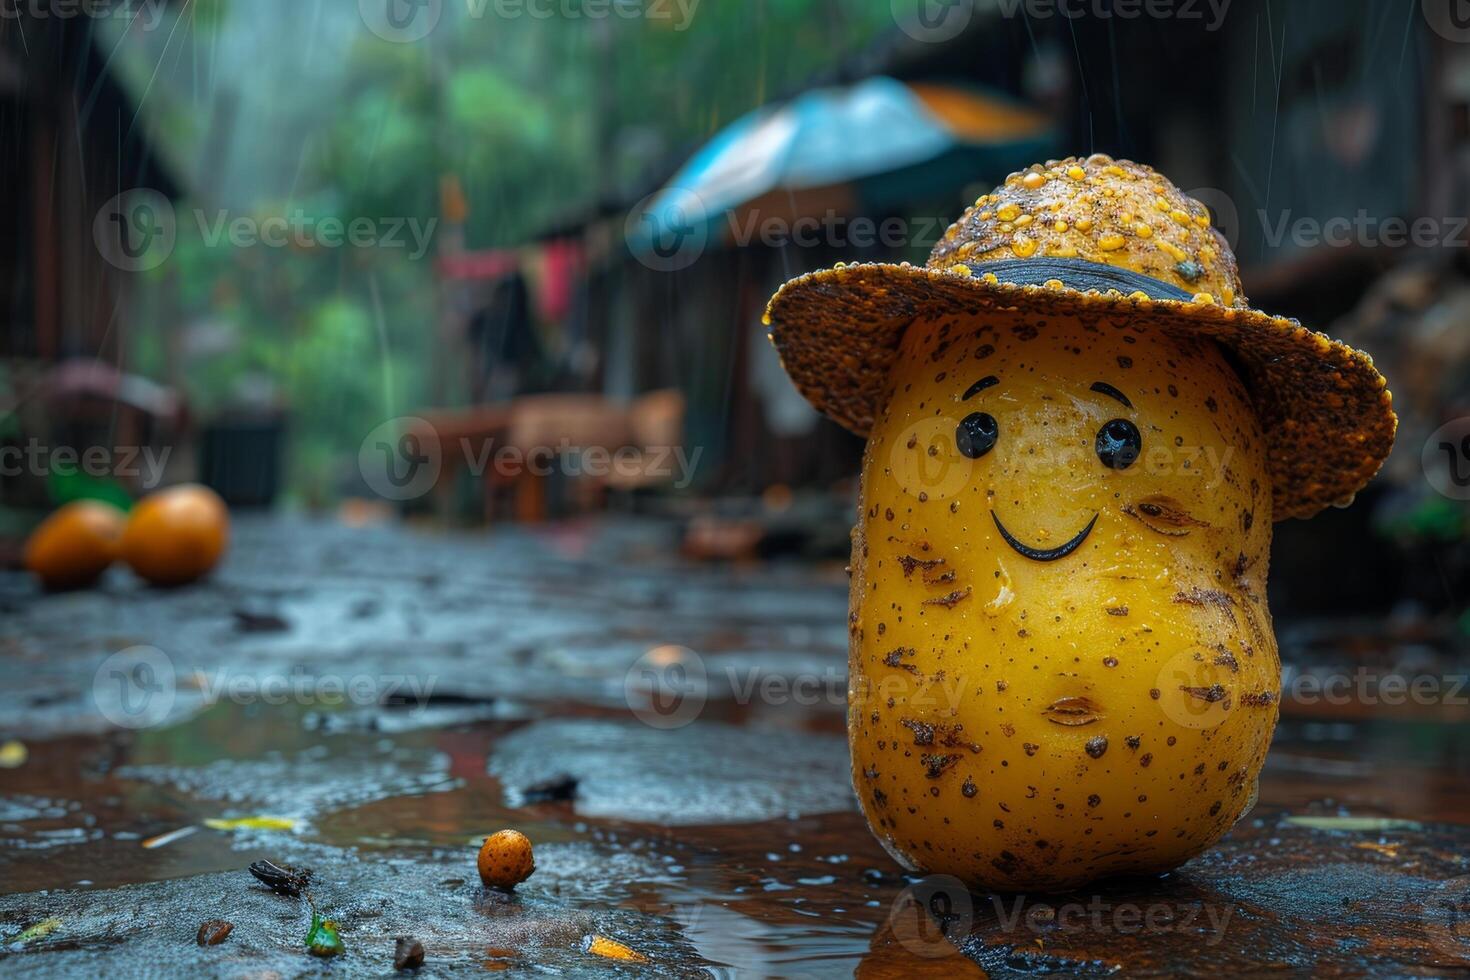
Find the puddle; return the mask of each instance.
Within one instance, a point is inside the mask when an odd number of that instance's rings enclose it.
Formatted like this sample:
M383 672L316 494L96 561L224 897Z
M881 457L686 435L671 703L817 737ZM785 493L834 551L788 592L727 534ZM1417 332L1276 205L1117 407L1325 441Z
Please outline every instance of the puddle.
M527 788L564 774L576 780L574 810L580 815L678 826L694 824L753 823L779 818L852 809L855 805L851 787L846 740L835 735L757 731L719 723L699 722L667 732L635 722L557 720L532 723L497 743L488 768L507 789L507 803L520 806Z

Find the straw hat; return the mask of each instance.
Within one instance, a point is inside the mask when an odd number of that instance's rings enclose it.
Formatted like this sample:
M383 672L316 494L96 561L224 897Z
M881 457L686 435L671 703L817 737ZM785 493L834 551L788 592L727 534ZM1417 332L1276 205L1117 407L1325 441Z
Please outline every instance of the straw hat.
M1252 309L1244 296L1234 255L1223 237L1210 226L1209 211L1148 166L1098 155L1033 165L976 202L950 227L924 267L876 263L843 265L790 280L772 298L764 318L786 370L804 396L821 411L858 435L867 435L888 399L887 378L905 329L919 316L976 316L1000 308L1101 324L1126 320L1131 327L1210 337L1224 348L1249 391L1267 437L1276 519L1309 517L1330 505L1346 505L1377 471L1391 449L1397 422L1385 381L1367 355L1289 320Z

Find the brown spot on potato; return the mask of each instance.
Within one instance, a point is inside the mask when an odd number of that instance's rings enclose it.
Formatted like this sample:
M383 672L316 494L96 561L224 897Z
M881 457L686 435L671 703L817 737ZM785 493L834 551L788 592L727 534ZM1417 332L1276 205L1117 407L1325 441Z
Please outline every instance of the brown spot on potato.
M1209 527L1208 523L1195 518L1174 498L1162 495L1154 495L1122 507L1122 512L1138 521L1149 529L1165 536L1180 537L1188 535L1192 529Z
M1101 707L1084 695L1059 698L1041 712L1050 722L1067 727L1082 727L1098 721L1102 716Z
M1211 704L1227 700L1228 696L1227 691L1220 683L1209 686L1189 686L1181 685L1180 690L1191 697Z
M912 658L916 652L913 648L899 647L885 655L883 662L887 666L905 670L916 675L920 672L917 667L911 663L904 662L903 658Z
M927 723L906 718L900 719L900 724L913 732L915 746L930 746L934 744L934 727Z
M971 593L970 586L960 590L956 590L944 596L923 599L921 604L941 606L950 609L964 599L969 597Z
M921 559L906 554L898 557L898 561L906 578L911 576L915 569L920 569L926 572L945 564L945 559L941 558L927 559Z
M1220 590L1195 587L1186 592L1180 592L1176 594L1173 601L1177 603L1195 606L1213 606L1228 611L1232 610L1235 602L1230 595Z

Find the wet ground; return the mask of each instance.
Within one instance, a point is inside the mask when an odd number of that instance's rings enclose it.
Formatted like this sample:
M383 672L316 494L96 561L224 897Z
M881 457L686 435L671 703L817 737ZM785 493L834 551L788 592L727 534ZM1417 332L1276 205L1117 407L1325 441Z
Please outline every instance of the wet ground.
M1455 690L1452 652L1435 634L1368 623L1282 630L1283 649L1299 670L1255 810L1218 848L1164 879L1118 882L1075 896L968 895L941 880L905 878L869 835L850 795L844 737L845 581L841 567L680 565L671 528L627 523L469 535L243 520L228 565L209 583L172 593L145 590L119 571L96 591L41 597L21 575L0 576L0 657L0 968L42 975L299 976L325 969L304 952L311 906L262 888L244 868L260 858L313 868L310 902L338 923L348 953L329 967L337 975L391 974L395 936L415 936L428 951L423 976L504 971L512 974L749 976L1261 973L1428 974L1470 970L1470 690ZM1340 665L1440 680L1436 695L1414 703L1313 694L1310 679ZM537 872L510 897L482 889L473 862L480 839L513 826L534 840ZM200 948L194 935L211 918L234 923L222 945ZM600 956L591 936L615 941L643 963Z

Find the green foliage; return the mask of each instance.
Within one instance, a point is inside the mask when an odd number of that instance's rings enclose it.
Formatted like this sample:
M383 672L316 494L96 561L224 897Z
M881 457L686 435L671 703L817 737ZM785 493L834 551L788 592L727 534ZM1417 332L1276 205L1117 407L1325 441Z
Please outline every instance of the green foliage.
M431 221L438 217L441 179L452 174L464 189L471 210L465 236L471 249L515 245L604 201L644 193L707 138L745 112L796 87L893 27L890 5L794 0L632 2L624 5L658 17L597 16L569 0L538 0L534 7L553 16L498 16L495 3L445 2L439 28L419 43L391 43L368 32L354 3L329 0L199 0L174 8L180 24L103 40L104 49L117 48L119 75L143 104L141 119L192 194L180 204L178 243L167 264L143 276L130 336L132 367L185 387L196 417L205 419L265 401L290 413L288 479L297 499L326 503L351 480L361 439L380 421L445 400L446 392L426 389L438 310L433 249L420 260L388 248L212 245L192 214L241 216ZM210 162L211 172L190 172L196 160Z

